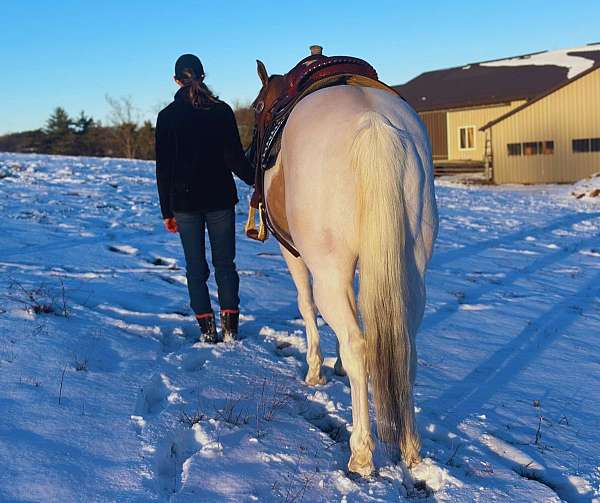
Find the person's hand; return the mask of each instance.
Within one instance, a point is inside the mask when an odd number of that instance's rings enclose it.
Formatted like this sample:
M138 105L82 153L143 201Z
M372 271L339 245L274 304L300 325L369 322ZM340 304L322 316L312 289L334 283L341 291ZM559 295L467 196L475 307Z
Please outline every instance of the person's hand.
M165 229L169 232L173 233L177 233L179 228L177 223L175 217L170 217L172 218L168 218L164 219L164 223Z

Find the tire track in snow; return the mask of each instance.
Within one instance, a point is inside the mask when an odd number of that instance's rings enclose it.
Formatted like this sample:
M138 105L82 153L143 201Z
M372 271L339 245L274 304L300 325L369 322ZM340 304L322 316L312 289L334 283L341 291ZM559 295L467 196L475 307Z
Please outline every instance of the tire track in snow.
M439 308L434 312L425 316L421 330L426 329L430 329L435 326L446 320L458 311L461 306L468 302L470 304L480 300L485 295L496 290L500 290L539 272L548 267L564 260L568 257L575 254L588 245L597 244L599 238L595 237L580 240L568 246L568 250L560 249L556 251L537 258L527 265L521 268L515 268L504 276L501 281L495 282L489 282L476 288L466 290L464 299L459 302L455 302L447 303ZM529 289L524 286L515 285L516 288L525 291ZM432 273L436 272L437 267L432 269Z
M560 218L552 219L551 222L543 226L531 226L511 234L480 242L476 242L462 247L434 254L429 268L436 268L454 260L462 260L470 256L490 248L495 248L502 245L511 244L517 241L523 240L528 236L542 235L558 229L567 225L573 225L590 219L600 218L600 213L596 212L587 213L583 212L581 213L569 214Z
M449 409L441 415L442 419L458 422L479 409L496 390L516 376L527 364L541 353L580 316L579 312L567 309L575 303L583 309L590 307L600 295L600 272L594 275L573 295L566 295L560 303L552 305L515 337L481 363L459 382L447 389L442 395L422 404L423 408L434 408L440 404L454 403ZM489 369L493 369L486 377L482 377Z

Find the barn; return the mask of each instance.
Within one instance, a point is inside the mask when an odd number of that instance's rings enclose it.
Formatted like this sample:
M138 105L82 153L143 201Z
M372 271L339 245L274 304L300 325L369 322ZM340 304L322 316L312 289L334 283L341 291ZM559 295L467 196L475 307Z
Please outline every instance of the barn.
M458 67L427 72L396 88L420 115L429 132L437 172L484 169L487 177L495 183L551 183L576 181L600 170L600 42L577 48L540 52L504 59L469 64Z

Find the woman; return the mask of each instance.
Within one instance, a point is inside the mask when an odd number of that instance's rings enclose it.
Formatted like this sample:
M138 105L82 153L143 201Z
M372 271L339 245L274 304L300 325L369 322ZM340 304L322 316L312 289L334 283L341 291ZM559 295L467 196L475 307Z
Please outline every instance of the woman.
M244 155L233 111L227 104L219 100L204 84L204 71L200 60L191 53L180 56L175 65L174 79L180 88L171 103L158 114L156 129L156 174L161 209L165 227L170 232L179 233L184 251L190 303L206 342L214 343L237 338L239 317L239 278L235 264L235 206L238 201L236 188L232 172L249 185L254 183L253 168ZM207 283L210 272L205 255L205 227L208 229L221 313L221 337L218 336Z

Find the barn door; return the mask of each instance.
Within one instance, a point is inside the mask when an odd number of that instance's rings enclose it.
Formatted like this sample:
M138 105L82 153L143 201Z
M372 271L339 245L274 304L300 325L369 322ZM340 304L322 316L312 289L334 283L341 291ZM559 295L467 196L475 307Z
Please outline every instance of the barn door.
M447 128L447 121L446 112L422 112L419 114L428 131L432 148L433 160L443 160L448 159Z

